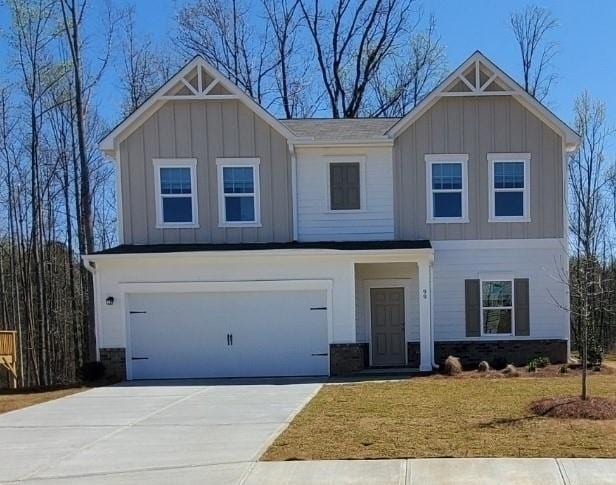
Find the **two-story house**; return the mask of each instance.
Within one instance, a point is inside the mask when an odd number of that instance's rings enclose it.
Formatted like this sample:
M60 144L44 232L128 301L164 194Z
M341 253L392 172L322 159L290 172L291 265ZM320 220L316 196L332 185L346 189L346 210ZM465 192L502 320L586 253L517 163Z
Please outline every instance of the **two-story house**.
M110 369L130 379L253 376L340 375L370 367L407 367L428 371L452 353L468 364L499 359L520 364L539 354L559 363L568 358L569 314L561 308L568 302L566 236L566 158L580 140L576 133L478 51L452 73L409 114L400 119L276 119L202 59L197 56L101 141L100 148L116 161L120 246L85 257L95 277L96 335L100 358Z

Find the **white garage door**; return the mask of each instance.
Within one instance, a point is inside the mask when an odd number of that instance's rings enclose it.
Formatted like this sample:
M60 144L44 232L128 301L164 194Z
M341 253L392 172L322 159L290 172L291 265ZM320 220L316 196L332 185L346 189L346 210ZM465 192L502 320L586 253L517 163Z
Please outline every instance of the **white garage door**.
M328 375L328 344L326 291L266 291L214 293L155 293L130 295L128 299L130 338L128 357L131 361L132 379L223 377L295 376Z

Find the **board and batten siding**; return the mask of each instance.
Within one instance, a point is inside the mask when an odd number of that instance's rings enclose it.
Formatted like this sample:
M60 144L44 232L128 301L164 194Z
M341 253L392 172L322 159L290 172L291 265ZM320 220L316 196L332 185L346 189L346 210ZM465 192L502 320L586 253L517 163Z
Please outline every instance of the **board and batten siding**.
M292 208L290 156L286 139L244 105L236 101L189 101L167 102L120 144L120 160L122 187L123 233L124 244L199 243L282 242L292 241ZM217 157L258 157L260 161L260 187L261 227L219 227L217 173L216 161ZM157 228L153 161L157 158L197 158L198 228Z
M323 148L297 148L298 239L302 241L361 240L389 240L394 239L392 158L391 147ZM365 166L360 168L361 190L361 209L357 211L329 211L329 163L340 160L351 161L356 160Z
M447 97L440 100L396 138L394 148L394 177L396 237L400 239L460 240L492 239L563 238L563 158L561 137L509 95L484 97ZM468 154L468 205L470 223L426 223L426 169L425 154ZM530 153L530 210L531 222L489 222L489 165L487 153Z

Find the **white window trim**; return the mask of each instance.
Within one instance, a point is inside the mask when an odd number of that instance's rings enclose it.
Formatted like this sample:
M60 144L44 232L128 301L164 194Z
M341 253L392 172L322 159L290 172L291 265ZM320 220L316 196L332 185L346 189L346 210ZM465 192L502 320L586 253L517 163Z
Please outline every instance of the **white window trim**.
M175 228L199 228L197 184L197 158L169 158L167 159L157 158L153 160L155 180L155 196L156 218L156 227L160 229ZM163 197L187 197L189 194L179 194L173 195L167 194L163 195L161 191L160 168L190 168L191 186L192 218L192 222L164 222L162 202Z
M366 156L325 156L326 161L325 165L326 193L326 207L325 212L332 214L349 214L366 212L367 189L366 184ZM337 210L331 208L331 194L330 165L333 163L359 163L360 191L360 209L345 209Z
M489 175L488 179L489 187L489 217L488 222L494 223L497 222L519 222L526 223L531 222L530 211L530 167L531 153L488 153L487 157L489 165ZM495 162L524 162L524 189L496 189L494 186ZM495 214L495 193L498 191L513 192L518 191L523 193L523 216L505 216L497 217Z
M468 154L425 154L426 170L426 206L427 210L426 219L426 223L430 224L441 223L469 223L468 208ZM453 218L451 217L433 217L433 210L432 168L432 165L438 163L450 163L457 162L462 164L462 216ZM451 192L459 192L452 189Z
M260 158L250 158L235 157L231 158L216 158L217 170L218 192L218 201L219 227L261 227L260 200L260 174L259 170L260 162ZM254 197L255 202L254 209L255 219L252 221L226 221L225 202L223 171L224 167L248 167L253 168L253 179L254 193L250 195Z
M515 296L514 279L510 277L491 277L480 279L480 335L484 338L492 338L499 339L503 337L510 337L514 336L515 318ZM484 307L483 302L483 282L511 282L511 307ZM507 333L484 333L484 309L508 309L511 308L511 332Z

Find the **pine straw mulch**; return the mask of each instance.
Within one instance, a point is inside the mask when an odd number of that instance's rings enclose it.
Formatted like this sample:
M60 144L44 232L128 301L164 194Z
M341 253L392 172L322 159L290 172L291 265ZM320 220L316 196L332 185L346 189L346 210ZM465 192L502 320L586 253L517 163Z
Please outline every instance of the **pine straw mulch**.
M590 397L586 400L582 400L580 396L562 396L564 397L545 398L534 401L529 405L529 410L539 416L550 417L564 419L580 419L603 420L616 419L616 399L601 397Z

